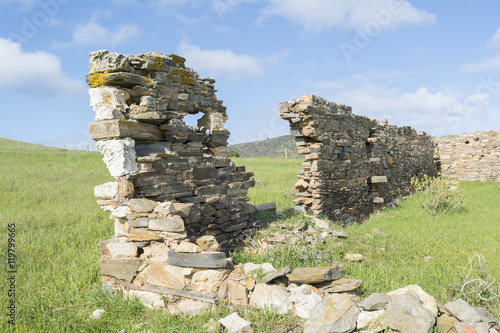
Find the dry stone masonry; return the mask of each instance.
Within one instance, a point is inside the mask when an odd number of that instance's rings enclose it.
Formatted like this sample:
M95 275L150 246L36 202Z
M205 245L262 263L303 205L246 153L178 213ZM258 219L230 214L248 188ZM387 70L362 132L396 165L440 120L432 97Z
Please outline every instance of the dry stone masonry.
M437 165L434 158L434 144L429 136L423 132L418 132L409 127L397 127L389 124L385 121L378 121L353 114L350 107L329 101L313 95L306 95L297 100L280 103L280 117L289 121L292 131L295 136L299 154L304 154L306 159L299 174L299 180L294 186L298 190L296 203L317 215L324 215L334 220L348 222L359 221L376 209L391 203L397 198L411 193L410 180L413 176L420 177L426 174L432 176L437 175Z
M227 140L230 132L223 127L227 119L226 109L215 95L214 80L210 78L200 78L195 71L185 66L185 59L176 55L164 55L156 53L125 55L102 50L90 53L89 74L87 78L95 120L89 124L89 131L102 155L110 174L117 180L95 187L95 193L103 210L109 211L115 222L115 234L112 239L100 242L101 254L100 269L104 281L113 289L127 289L136 296L158 302L163 302L154 293L174 295L187 288L194 292L184 297L213 301L210 297L217 293L219 284L227 277L227 260L224 252L236 246L241 239L252 233L259 222L252 219L256 208L248 203L247 190L255 184L253 173L245 172L245 167L237 167L227 156ZM197 126L191 127L185 124L184 117L189 114L200 114Z
M442 176L447 177L455 178L466 181L500 181L500 131L486 131L443 136L435 139L435 141L438 145L440 157Z

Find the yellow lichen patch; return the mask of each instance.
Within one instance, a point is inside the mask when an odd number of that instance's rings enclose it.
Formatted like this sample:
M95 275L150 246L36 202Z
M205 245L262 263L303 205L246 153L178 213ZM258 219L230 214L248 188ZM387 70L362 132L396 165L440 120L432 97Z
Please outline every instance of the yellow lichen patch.
M302 101L307 101L311 102L312 100L312 96L314 96L310 94L308 95L303 95L302 98L301 96L299 100Z
M176 62L181 64L184 65L185 61L185 59L184 58L174 54L170 54L171 59Z
M171 70L171 74L174 75L179 75L179 70L178 68L174 68Z
M93 88L95 88L106 84L106 82L105 78L111 74L109 73L100 73L96 74L88 75L86 77L86 80L89 86Z
M183 69L180 70L181 75L185 78L192 78L193 76L191 72Z
M168 68L168 65L165 64L165 59L159 56L153 56L150 58L154 59L154 62L150 62L149 64L153 70L160 70Z
M184 84L194 85L196 82L195 80L190 78L181 77L179 78L179 82L180 82Z

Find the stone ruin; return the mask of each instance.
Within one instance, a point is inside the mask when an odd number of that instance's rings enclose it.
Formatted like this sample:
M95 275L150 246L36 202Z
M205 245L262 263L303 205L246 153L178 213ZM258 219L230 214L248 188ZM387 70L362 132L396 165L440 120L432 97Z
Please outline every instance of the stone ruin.
M282 119L288 120L295 138L299 154L304 154L306 159L299 174L299 180L294 186L298 190L296 203L316 215L323 215L335 220L347 223L362 220L375 210L392 203L398 198L411 193L410 181L412 177L420 177L424 175L434 176L438 174L437 156L430 136L422 132L418 132L410 127L399 127L388 124L386 120L378 121L353 114L351 108L342 104L334 103L313 95L306 95L297 100L280 103L280 114Z
M485 131L443 136L434 140L438 144L442 175L448 177L466 181L500 181L500 131Z
M217 282L224 279L228 262L224 253L238 245L242 239L254 233L260 222L252 220L256 208L248 203L247 190L255 185L254 175L243 167L237 167L227 156L227 140L230 133L223 127L227 119L226 109L215 95L214 78L200 78L194 69L185 67L185 59L176 55L164 55L156 53L125 55L102 50L90 53L89 73L87 77L91 105L95 113L95 121L88 124L91 137L95 140L110 173L116 180L96 187L95 194L102 209L111 213L114 223L115 235L112 239L100 242L101 254L100 269L104 282L113 289L155 291L159 288L181 290L185 288L211 295L217 291ZM191 127L185 124L184 117L189 114L200 114L197 126ZM213 281L207 288L206 280Z

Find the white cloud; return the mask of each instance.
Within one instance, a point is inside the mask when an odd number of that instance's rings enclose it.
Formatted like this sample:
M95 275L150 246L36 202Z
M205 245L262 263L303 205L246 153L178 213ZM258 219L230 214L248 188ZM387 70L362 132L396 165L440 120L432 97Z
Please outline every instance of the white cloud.
M488 58L481 62L467 64L462 67L463 71L468 72L479 72L487 70L496 70L500 69L500 56L496 57L494 57Z
M72 40L68 43L55 41L51 45L57 48L62 48L88 46L108 48L114 47L119 44L139 35L139 28L134 24L122 25L113 30L108 29L97 22L93 20L86 24L78 24L75 28L72 35Z
M411 126L418 130L422 130L434 135L439 135L473 131L484 126L484 121L492 112L489 107L490 94L481 90L472 93L454 91L447 89L441 91L433 92L426 87L421 87L414 91L402 92L395 88L369 83L361 84L356 79L343 82L333 82L328 81L311 84L314 90L324 97L333 101L342 103L353 107L353 113L377 119L388 119L390 124L401 126ZM335 96L331 92L335 90Z
M0 86L17 90L28 94L45 96L48 95L60 95L71 94L83 89L83 84L79 81L68 77L62 72L60 60L57 56L44 51L30 52L23 51L21 44L13 42L11 40L0 37L0 74Z
M210 75L215 76L226 74L232 79L236 79L247 76L259 76L263 74L264 68L261 59L245 54L235 54L231 49L222 49L202 50L199 46L190 44L184 40L178 48L179 54L188 59L188 65L194 68L198 71L202 71L206 72Z
M362 30L373 29L378 29L382 30L394 27L401 24L411 24L420 25L434 22L435 16L423 10L416 9L408 0L368 0L364 1L346 0L311 0L307 1L301 0L270 0L271 3L262 11L261 21L267 17L275 15L283 17L293 22L298 22L308 31L317 32L334 27L349 28L357 28Z
M492 47L498 45L500 45L500 27L490 39L487 45L487 46Z

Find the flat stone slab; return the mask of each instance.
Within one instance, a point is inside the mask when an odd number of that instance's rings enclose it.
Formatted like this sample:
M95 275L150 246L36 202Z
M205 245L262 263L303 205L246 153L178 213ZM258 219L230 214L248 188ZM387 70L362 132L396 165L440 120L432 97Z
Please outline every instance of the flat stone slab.
M103 259L99 262L100 274L103 275L112 276L118 279L120 279L131 283L140 265L140 260L123 260L107 259Z
M182 290L178 290L164 287L145 285L141 287L140 286L140 290L153 292L170 295L178 296L197 300L210 303L216 303L218 300L218 298L213 296L209 296L194 292L190 291Z
M226 256L224 252L193 253L185 253L172 251L168 251L168 264L174 266L186 267L205 268L225 268L227 264Z
M293 270L292 273L287 275L289 281L293 283L308 284L312 284L325 282L335 280L341 278L341 268L336 266L328 266L324 267L300 267Z
M355 279L341 278L341 279L325 282L314 286L324 292L333 293L339 293L351 291L355 290L361 286L362 280Z
M110 138L121 138L130 137L135 140L160 140L164 139L163 132L155 125L125 120L102 120L104 121L90 122L89 125L89 131L93 140L98 140Z

